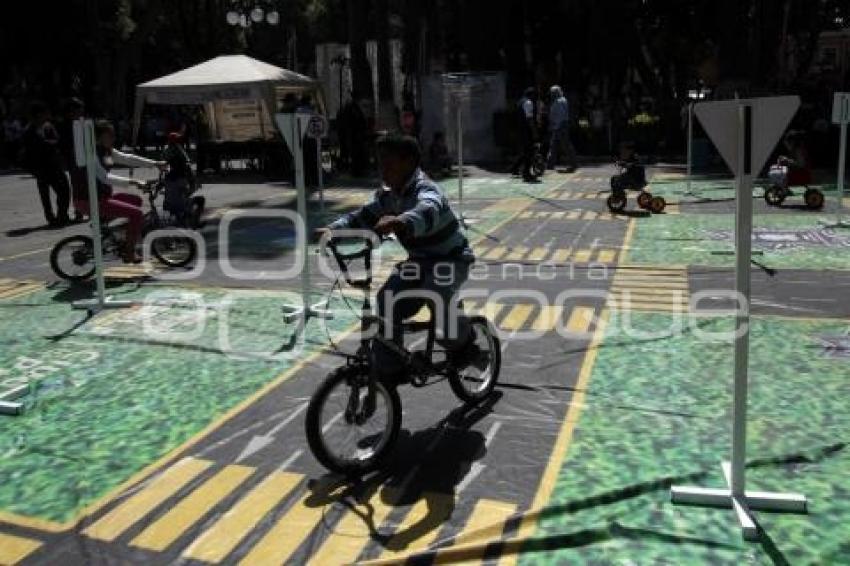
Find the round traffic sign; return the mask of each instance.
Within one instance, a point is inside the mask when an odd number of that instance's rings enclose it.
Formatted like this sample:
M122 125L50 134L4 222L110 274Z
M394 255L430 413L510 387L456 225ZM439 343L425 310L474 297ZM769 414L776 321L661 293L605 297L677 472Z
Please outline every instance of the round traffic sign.
M324 116L316 114L311 117L307 126L307 133L310 137L318 139L323 137L327 134L328 128L328 121Z

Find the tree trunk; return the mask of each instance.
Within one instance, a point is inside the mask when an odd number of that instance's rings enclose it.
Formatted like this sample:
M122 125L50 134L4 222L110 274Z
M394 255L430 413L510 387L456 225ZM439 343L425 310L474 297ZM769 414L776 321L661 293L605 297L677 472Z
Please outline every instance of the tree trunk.
M366 46L366 15L369 11L368 0L346 0L348 27L348 37L351 53L351 68L353 89L361 99L372 100L373 92L371 68L367 57Z

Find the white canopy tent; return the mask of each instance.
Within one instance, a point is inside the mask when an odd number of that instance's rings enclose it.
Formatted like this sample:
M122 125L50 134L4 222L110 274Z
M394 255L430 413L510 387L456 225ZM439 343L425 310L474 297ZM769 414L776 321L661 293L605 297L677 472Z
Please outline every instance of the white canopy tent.
M247 139L268 138L273 135L274 127L271 118L278 110L281 102L287 93L308 94L312 96L318 111L323 114L324 102L319 83L312 78L242 55L227 55L218 57L166 76L141 84L137 86L133 131L134 142L138 139L143 111L145 104L171 105L202 105L206 110L213 139L224 141L243 141Z

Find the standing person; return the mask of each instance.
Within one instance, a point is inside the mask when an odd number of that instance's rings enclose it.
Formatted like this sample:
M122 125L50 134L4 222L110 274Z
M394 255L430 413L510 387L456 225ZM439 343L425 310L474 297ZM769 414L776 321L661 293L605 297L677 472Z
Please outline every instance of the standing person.
M85 110L85 104L78 98L72 98L66 101L63 120L58 124L59 138L59 148L63 161L63 166L70 176L72 200L74 202L85 200L88 189L86 171L84 167L77 166L76 162L74 146L73 123L84 116ZM80 222L83 218L83 213L75 207L75 221Z
M574 147L569 136L569 104L560 87L556 85L550 88L549 127L550 139L547 165L549 169L553 169L561 158L566 157L569 172L575 171L577 167L577 159Z
M350 171L353 176L360 176L365 174L368 166L367 138L368 130L368 123L365 115L359 104L359 98L356 92L352 90L350 99L340 111L340 118L345 126L344 130L345 144L349 152L351 163Z
M24 149L24 166L35 177L45 218L49 226L58 227L69 223L70 187L64 173L62 159L59 149L59 134L50 119L50 112L45 104L36 101L30 108L31 120L24 133L23 139ZM50 195L51 188L56 197L56 212L53 211Z
M132 167L159 167L162 171L167 167L167 163L154 161L130 154L126 154L114 149L115 131L111 123L101 120L95 126L97 160L96 167L98 206L103 219L127 218L128 222L125 247L121 258L127 263L140 263L141 259L136 250L136 245L141 236L143 217L142 205L143 201L139 195L127 193L117 193L112 190L114 185L141 187L145 182L118 176L111 172L116 164ZM89 207L88 193L85 193L85 199L75 202L77 209L88 213Z
M533 87L528 87L517 104L517 111L519 119L519 128L521 148L521 153L512 167L512 173L517 174L521 171L524 182L532 182L536 180L531 171L535 152L535 145L538 135L537 115L538 117L537 90Z

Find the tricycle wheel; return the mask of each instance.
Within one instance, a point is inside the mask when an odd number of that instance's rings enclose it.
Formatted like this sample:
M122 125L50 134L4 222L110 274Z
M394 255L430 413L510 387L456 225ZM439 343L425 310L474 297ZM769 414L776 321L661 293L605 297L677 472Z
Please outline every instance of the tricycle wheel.
M804 201L807 207L812 210L817 210L822 208L824 204L824 196L822 192L817 189L812 189L810 188L805 191L804 196Z
M786 197L786 193L784 189L778 186L774 185L767 188L764 193L764 199L768 205L773 206L780 206L784 201Z
M645 210L649 209L651 204L652 198L652 194L646 191L642 191L637 198L637 203L640 208Z
M651 197L649 208L652 213L657 214L663 212L666 206L666 202L664 198L659 196Z
M625 194L621 192L618 192L608 197L607 201L607 205L609 209L612 213L619 213L623 211L626 207L627 201Z

